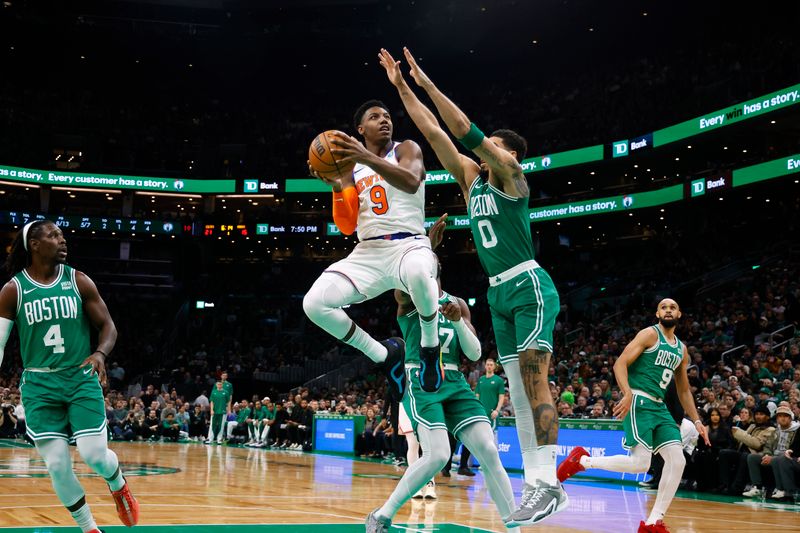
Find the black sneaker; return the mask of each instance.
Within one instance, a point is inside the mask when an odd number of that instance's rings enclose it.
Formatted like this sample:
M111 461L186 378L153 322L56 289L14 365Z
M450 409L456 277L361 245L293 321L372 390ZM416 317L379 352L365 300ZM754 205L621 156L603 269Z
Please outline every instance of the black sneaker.
M392 337L381 342L387 349L388 354L386 360L379 366L387 378L387 390L391 398L398 402L402 400L404 393L406 384L405 365L405 343L403 339L399 337Z
M457 473L464 476L473 477L477 474L467 467L463 467L458 469Z
M434 347L420 347L420 366L419 377L421 389L426 392L435 392L439 390L443 381L444 373L440 355L440 346Z

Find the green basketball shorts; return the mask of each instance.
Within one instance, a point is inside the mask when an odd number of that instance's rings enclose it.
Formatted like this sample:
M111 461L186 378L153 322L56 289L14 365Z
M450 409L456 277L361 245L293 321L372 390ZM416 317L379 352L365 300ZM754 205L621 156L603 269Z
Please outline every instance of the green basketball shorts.
M107 426L104 397L98 378L93 372L91 366L73 367L53 372L24 371L21 380L20 390L26 416L27 434L35 441L51 438L71 439L84 436L106 434Z
M403 399L403 406L411 422L414 433L420 425L430 430L435 429L449 430L455 437L465 427L475 422L489 422L483 407L459 370L445 370L445 378L439 390L435 392L426 392L422 390L419 381L419 368L407 368L407 391Z
M643 446L649 451L656 453L666 445L674 443L678 444L682 443L679 427L664 404L638 394L634 394L633 400L630 411L623 421L623 428L625 432L625 437L622 448L630 449L639 444Z
M519 353L531 348L553 353L553 332L556 318L560 310L560 300L556 289L550 277L543 268L533 268L503 280L498 284L495 278L490 278L490 286L488 290L488 299L499 357L501 364L518 358Z

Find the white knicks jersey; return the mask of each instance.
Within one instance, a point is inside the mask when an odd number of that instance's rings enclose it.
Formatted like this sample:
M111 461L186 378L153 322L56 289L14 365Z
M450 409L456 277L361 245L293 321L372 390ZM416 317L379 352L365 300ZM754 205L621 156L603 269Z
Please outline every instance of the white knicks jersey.
M424 180L420 185L416 193L410 194L402 191L393 186L375 171L366 165L356 163L353 172L353 177L359 196L359 211L357 225L357 235L360 240L403 232L425 235L424 222L424 209L425 203ZM396 166L398 163L395 151L399 143L395 142L392 148L383 158Z

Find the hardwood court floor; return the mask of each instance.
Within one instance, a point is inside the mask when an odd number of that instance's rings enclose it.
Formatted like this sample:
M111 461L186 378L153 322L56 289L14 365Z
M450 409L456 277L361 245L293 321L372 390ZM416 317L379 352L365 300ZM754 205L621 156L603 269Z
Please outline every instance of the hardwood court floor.
M111 443L122 462L133 491L141 503L140 530L149 533L345 533L364 531L363 521L368 512L381 505L404 470L390 465L319 454L186 444ZM1 533L79 532L53 492L43 463L34 449L0 440L0 529ZM439 500L428 502L408 502L398 513L392 533L420 531L450 533L505 531L486 490L480 472L474 479L454 475L450 478L436 477ZM629 485L578 481L566 484L571 503L568 509L529 531L565 532L570 531L612 532L634 532L654 500L654 494ZM751 502L730 498L709 501L684 497L676 499L665 518L673 533L724 531L800 531L799 506ZM107 533L132 531L120 526L106 483L91 474L74 451L76 467L97 521ZM514 474L511 481L518 499L523 479Z

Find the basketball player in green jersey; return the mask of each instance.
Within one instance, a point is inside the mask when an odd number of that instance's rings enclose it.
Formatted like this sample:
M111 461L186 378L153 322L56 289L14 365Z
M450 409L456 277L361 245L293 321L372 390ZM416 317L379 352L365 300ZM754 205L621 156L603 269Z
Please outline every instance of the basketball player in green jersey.
M514 511L515 505L513 493L509 478L500 461L489 420L459 368L461 354L474 361L480 359L481 347L470 320L470 311L463 299L448 294L441 289L440 265L437 267L437 278L440 308L438 329L443 367L445 371L444 379L437 392L423 391L420 381L420 357L418 348L421 332L418 312L409 295L399 290L394 291L398 305L397 318L406 346L405 362L407 387L403 400L403 405L423 450L422 457L410 464L397 486L385 504L368 515L366 522L366 533L387 533L392 519L402 505L427 484L446 464L450 455L448 430L465 444L479 460L489 493L504 521ZM446 215L439 219L429 233L432 247L440 242Z
M488 358L485 363L486 374L480 377L476 386L475 393L477 397L483 406L487 415L491 421L493 430L497 428L497 419L500 415L500 411L505 403L505 381L499 376L495 374L496 363L494 359Z
M403 78L399 65L385 49L378 56L390 80L396 87L410 116L433 148L439 160L459 184L466 200L472 233L479 259L490 281L488 298L500 361L506 371L522 454L525 481L520 507L509 519L507 525L533 525L568 507L568 497L556 478L558 419L547 378L553 344L552 335L560 304L555 286L546 271L535 261L531 236L528 204L529 187L521 166L527 147L525 140L515 132L505 129L494 132L491 137L485 137L458 107L444 95L422 71L408 50L403 49L414 81L428 93L446 125L462 144L480 157L481 165L460 154L433 114L415 95Z
M593 468L630 473L645 473L649 468L652 454L660 453L665 463L655 503L647 520L640 522L638 533L668 533L663 518L678 488L685 465L680 430L664 403L666 389L674 377L681 405L706 443L710 446L707 431L697 412L689 386L687 371L689 359L686 347L675 335L675 327L681 315L678 304L673 299L664 299L658 305L656 315L659 324L641 330L626 347L614 366L615 378L624 396L614 408L614 416L623 419L625 434L624 448L632 450L630 456L591 457L583 447L575 447L559 468L558 477L562 481L587 468Z
M106 382L105 357L114 348L117 332L107 308L94 283L88 276L66 265L67 249L63 233L52 221L38 220L25 225L15 238L6 265L13 277L0 291L0 364L13 323L17 326L24 371L21 378L20 389L26 413L27 431L45 462L56 494L84 532L99 532L85 497L85 493L74 473L68 440L75 439L79 453L89 467L106 480L112 493L120 519L128 527L138 523L138 505L121 473L116 453L108 449L105 405L101 386ZM98 345L92 353L90 346L90 325L98 330Z

